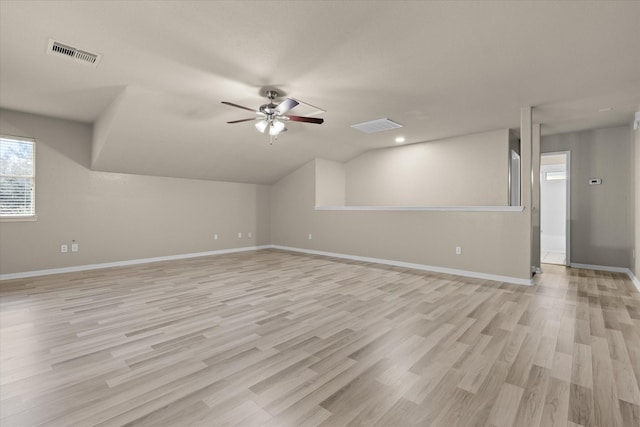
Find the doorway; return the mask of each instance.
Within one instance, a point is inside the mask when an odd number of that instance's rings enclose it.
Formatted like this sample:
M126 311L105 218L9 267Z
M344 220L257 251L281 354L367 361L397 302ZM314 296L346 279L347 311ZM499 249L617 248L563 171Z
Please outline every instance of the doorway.
M541 263L552 264L569 265L570 261L570 162L570 152L541 153L540 174L540 234Z

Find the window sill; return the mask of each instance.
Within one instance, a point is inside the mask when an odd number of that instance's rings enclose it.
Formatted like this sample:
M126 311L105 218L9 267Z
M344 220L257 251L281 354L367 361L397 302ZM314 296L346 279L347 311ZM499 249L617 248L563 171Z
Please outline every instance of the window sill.
M7 222L34 222L38 220L38 219L37 215L36 215L28 216L12 216L0 217L0 223Z

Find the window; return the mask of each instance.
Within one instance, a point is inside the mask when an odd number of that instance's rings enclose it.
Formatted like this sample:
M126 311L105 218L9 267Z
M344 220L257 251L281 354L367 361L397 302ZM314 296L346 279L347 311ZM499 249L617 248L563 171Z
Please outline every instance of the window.
M554 180L566 180L566 171L549 171L545 173L545 180L549 181Z
M35 141L23 138L0 136L0 218L35 218Z

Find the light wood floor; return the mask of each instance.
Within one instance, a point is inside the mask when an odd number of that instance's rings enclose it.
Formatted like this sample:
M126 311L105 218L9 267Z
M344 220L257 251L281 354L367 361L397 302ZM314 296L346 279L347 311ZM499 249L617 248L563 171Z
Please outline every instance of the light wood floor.
M592 427L640 426L640 296L626 275L547 265L533 287L530 287L270 250L2 282L1 287L1 426L190 426L411 426L455 426Z

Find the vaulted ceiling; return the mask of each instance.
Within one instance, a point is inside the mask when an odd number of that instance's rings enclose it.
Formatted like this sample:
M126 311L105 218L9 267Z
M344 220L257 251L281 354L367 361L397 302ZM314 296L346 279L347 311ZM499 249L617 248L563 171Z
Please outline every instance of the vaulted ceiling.
M409 144L499 128L519 128L519 108L534 105L534 120L543 124L543 132L554 133L629 123L640 102L640 2L592 2L246 1L0 1L0 107L94 124L93 168L106 171L270 184L315 156L344 162L367 150L394 145L395 136L404 136ZM267 135L258 133L251 123L227 124L230 120L250 117L252 113L220 104L228 101L254 108L266 102L262 92L268 87L325 110L323 124L288 123L288 130L271 146ZM103 56L95 68L47 51L49 39ZM352 124L388 117L405 127L367 135L351 128Z

